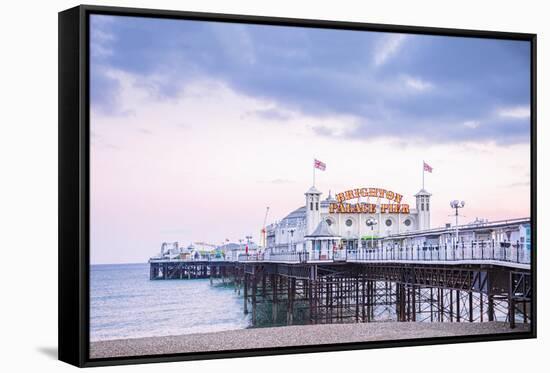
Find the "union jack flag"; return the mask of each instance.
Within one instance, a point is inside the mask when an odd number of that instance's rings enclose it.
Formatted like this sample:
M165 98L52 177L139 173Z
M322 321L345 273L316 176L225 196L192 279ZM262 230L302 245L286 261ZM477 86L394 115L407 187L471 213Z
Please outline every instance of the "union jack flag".
M325 171L326 169L326 164L316 159L314 161L314 168L321 169L319 170Z
M424 171L426 171L430 173L432 173L433 169L432 167L425 162L423 162L423 167Z

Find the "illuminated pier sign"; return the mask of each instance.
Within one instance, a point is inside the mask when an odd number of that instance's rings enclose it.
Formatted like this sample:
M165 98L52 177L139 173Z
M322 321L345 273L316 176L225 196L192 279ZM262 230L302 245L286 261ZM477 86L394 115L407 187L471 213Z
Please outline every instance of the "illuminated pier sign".
M381 213L402 213L406 214L410 213L409 204L401 204L404 195L380 188L359 188L348 190L344 192L336 194L337 203L331 203L329 206L329 213L377 213L378 207L379 205ZM354 203L347 203L346 201L358 199L362 197L367 198L387 199L388 203L383 203L377 204L360 202Z

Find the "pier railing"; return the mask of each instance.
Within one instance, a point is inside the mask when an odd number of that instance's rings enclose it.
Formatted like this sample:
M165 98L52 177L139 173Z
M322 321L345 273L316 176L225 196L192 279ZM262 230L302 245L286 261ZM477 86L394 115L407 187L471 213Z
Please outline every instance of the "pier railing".
M489 240L491 241L477 241L448 245L432 245L390 246L374 248L363 248L348 250L328 250L308 252L272 252L266 251L265 253L248 255L239 255L238 261L293 262L298 263L332 261L366 261L412 261L457 262L470 261L474 262L485 261L492 261L522 264L530 264L531 253L530 246L525 243Z
M316 262L376 262L380 261L395 262L408 262L412 261L425 262L462 262L467 261L471 262L488 261L528 265L531 261L531 250L530 245L517 241L513 243L505 241L477 241L448 245L434 245L386 246L371 248L324 250L315 250L311 252L274 252L268 249L264 252L244 254L215 258L215 257L196 259L189 258L183 259L162 259L152 258L150 262L168 263L179 262L256 262L260 261L269 262L301 263Z
M498 261L522 264L530 264L530 258L531 256L530 247L524 243L499 242L493 240L489 241L474 241L467 243L462 243L451 245L428 245L398 246L393 246L371 249L362 249L346 252L346 260L363 261L443 261L447 262L454 261Z
M241 254L237 257L239 262L246 261L257 261L280 262L292 262L305 263L309 261L309 252L287 252L273 253L268 251L263 253L257 254Z

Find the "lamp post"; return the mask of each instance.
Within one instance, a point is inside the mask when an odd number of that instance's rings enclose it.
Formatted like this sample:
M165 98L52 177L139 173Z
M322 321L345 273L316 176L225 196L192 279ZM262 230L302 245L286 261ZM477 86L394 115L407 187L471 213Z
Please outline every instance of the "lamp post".
M296 229L295 228L291 228L290 230L289 228L290 236L289 242L290 246L290 250L289 250L291 253L294 252L293 243L293 234Z
M458 240L459 236L458 231L458 220L459 214L458 212L460 208L464 208L465 204L465 201L453 200L451 201L450 202L450 206L455 209L455 243L457 248L458 246Z
M242 245L243 239L238 239L239 243L239 251L242 252Z
M250 249L250 244L252 237L253 236L248 235L246 236L245 237L247 241L246 248L246 253L248 256L249 247Z
M370 218L366 220L367 227L368 225L371 229L371 248L374 248L373 243L373 230L374 226L378 223L377 220L373 219L374 218Z

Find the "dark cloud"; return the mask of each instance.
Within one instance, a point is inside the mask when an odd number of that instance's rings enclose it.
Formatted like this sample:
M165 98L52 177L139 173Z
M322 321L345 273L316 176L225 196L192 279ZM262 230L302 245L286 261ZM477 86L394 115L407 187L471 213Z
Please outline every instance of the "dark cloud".
M101 72L111 68L145 76L160 74L171 77L155 83L158 95L171 97L188 82L201 77L221 80L240 93L276 102L279 107L317 117L346 115L358 118L359 127L347 136L370 138L383 136L416 138L421 140L445 142L492 141L505 144L524 142L529 140L529 117L503 118L496 113L502 108L527 106L530 101L530 46L528 42L515 41L416 35L399 36L371 32L313 29L124 17L110 17L110 22L95 22L92 16L92 27L92 45L97 51L92 54L92 104L109 112L116 112L117 82ZM287 119L285 111L268 109L254 113L264 118L283 121ZM331 135L326 129L319 128L320 134Z

